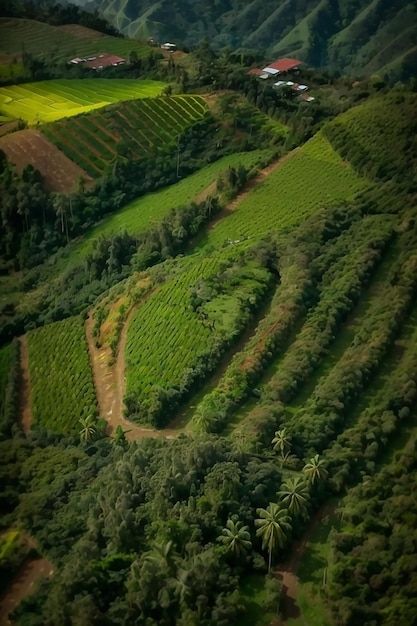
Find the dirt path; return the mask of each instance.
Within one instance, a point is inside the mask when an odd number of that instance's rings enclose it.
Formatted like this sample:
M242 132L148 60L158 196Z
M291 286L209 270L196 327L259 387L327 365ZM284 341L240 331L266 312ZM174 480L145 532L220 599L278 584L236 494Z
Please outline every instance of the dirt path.
M317 528L321 523L323 519L335 513L335 507L330 505L325 505L319 509L312 518L308 527L303 536L295 545L288 560L282 564L278 565L275 571L277 575L281 580L283 584L283 595L282 610L284 618L281 626L285 626L286 620L300 617L300 612L297 603L297 597L298 581L297 572L301 561L311 538Z
M27 558L23 563L0 600L0 626L10 626L13 622L8 619L8 615L18 606L23 599L31 594L34 590L36 581L42 577L50 577L53 573L53 564L45 558L33 559ZM36 548L36 546L30 538L27 538L29 545Z
M234 211L238 206L249 194L253 189L255 187L261 183L281 165L300 149L297 147L291 151L276 161L275 161L259 171L252 179L248 181L234 199L228 204L226 208L219 213L210 223L209 230L215 228L218 222L225 218L228 214ZM217 183L213 183L202 195L200 201L204 200L209 194L215 192Z
M147 437L159 437L172 438L178 435L180 431L165 429L161 431L150 428L141 427L131 422L124 417L124 404L123 400L125 391L125 363L124 356L127 338L127 332L138 305L134 305L128 314L122 329L117 357L113 366L109 366L110 351L109 347L96 348L93 332L94 320L90 314L86 321L86 334L100 414L108 423L107 431L110 436L114 434L117 426L121 426L125 432L127 440L137 440Z
M29 359L27 341L26 335L24 335L19 338L20 348L20 370L21 368L20 383L19 412L20 423L25 433L29 433L33 418L31 408L29 364Z

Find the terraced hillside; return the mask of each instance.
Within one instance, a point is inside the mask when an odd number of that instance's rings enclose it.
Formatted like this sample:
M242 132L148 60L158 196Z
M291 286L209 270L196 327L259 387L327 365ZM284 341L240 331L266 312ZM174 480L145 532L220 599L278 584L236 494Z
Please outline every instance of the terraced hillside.
M115 54L127 58L131 51L135 51L139 58L147 56L152 49L141 41L112 37L96 31L75 26L56 27L39 21L14 18L0 18L0 53L9 56L11 60L20 57L23 50L27 53L40 57L48 57L57 61L66 62L75 57L85 57L102 52Z
M15 85L0 88L0 113L15 118L21 118L32 124L51 121L87 112L93 109L100 108L112 103L131 99L151 97L160 94L165 86L162 82L147 80L132 81L120 79L74 79L68 80L62 79Z
M116 156L139 159L175 141L183 131L206 115L208 110L204 100L197 96L174 96L176 97L148 98L127 102L85 115L60 121L43 127L42 132L69 158L94 177L98 177L105 171Z

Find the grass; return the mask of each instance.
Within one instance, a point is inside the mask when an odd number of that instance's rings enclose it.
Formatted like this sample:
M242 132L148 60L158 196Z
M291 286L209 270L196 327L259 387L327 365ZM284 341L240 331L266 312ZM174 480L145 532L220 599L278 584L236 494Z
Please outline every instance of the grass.
M61 79L16 85L0 88L0 113L4 115L22 119L33 125L39 122L48 122L90 111L115 102L133 99L151 97L160 94L165 86L163 82L148 80L108 79Z
M238 205L235 211L217 224L202 240L200 246L210 245L216 247L229 244L237 240L245 240L249 243L266 235L273 230L293 227L307 217L324 206L353 198L367 183L357 175L350 166L346 165L320 132L285 161L260 184L253 189Z
M141 41L104 36L97 32L96 37L92 31L90 38L77 36L61 28L32 20L3 18L0 21L0 51L13 57L19 58L23 50L35 56L51 59L57 62L66 62L75 57L83 57L102 52L111 53L127 58L131 51L135 51L139 58L148 56L153 49Z
M306 549L301 559L297 572L298 579L297 600L297 605L300 611L300 617L286 621L286 626L332 626L333 622L326 611L321 595L321 590L328 565L327 559L329 552L328 535L333 528L339 529L341 520L334 514L323 518L317 526L308 540Z

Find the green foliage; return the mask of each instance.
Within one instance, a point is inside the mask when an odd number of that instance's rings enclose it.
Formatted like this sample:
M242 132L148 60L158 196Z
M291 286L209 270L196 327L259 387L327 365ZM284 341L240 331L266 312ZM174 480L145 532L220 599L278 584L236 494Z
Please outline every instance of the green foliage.
M17 417L19 404L20 382L20 348L18 340L16 338L12 343L0 348L0 432L4 435L10 435L13 430L13 426L17 423Z
M110 168L115 158L120 157L138 160L162 147L174 143L184 130L207 114L207 106L200 96L175 96L171 97L145 98L120 104L92 113L59 121L43 127L43 133L69 157L94 177L98 177Z
M272 282L272 275L264 268L253 262L239 267L217 255L192 264L185 263L184 272L152 294L137 310L129 327L126 350L127 374L127 391L126 402L128 414L131 418L159 426L166 424L172 416L181 399L215 367L224 351L240 333L266 294Z
M388 93L370 98L364 103L351 109L325 126L323 131L334 147L360 172L376 180L393 181L397 182L400 188L414 192L417 184L416 171L416 143L415 120L417 116L417 94L408 92L399 86Z
M79 419L97 415L97 403L82 319L78 317L68 319L28 333L29 362L31 386L31 402L33 415L36 423L46 428L63 433L73 432L79 428Z
M97 79L52 80L43 82L28 83L23 86L16 86L0 87L0 111L5 114L10 114L32 123L51 121L85 112L95 108L103 107L110 103L137 98L145 98L159 94L166 85L162 82L147 80L132 81L120 79Z
M319 133L296 152L289 157L245 198L239 204L236 210L218 224L205 238L204 243L215 246L230 245L234 242L261 237L274 230L293 227L321 208L354 197L366 184L364 180L360 179L350 167L344 164L325 138Z

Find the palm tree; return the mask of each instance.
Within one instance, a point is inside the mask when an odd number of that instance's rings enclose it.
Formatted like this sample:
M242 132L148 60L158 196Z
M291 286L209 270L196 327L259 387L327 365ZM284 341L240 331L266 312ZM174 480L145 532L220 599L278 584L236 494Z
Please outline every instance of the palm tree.
M279 451L284 458L285 453L290 449L291 445L291 436L287 434L286 428L276 431L271 443L273 444L273 451Z
M175 577L168 579L167 583L168 587L172 590L173 594L179 601L181 605L184 605L191 592L191 588L189 580L190 573L187 570L179 568L177 572Z
M80 438L83 442L88 443L92 441L97 433L96 420L92 415L89 415L85 418L81 417L79 420L81 427L79 434Z
M172 570L177 556L174 550L173 542L174 541L170 540L167 542L154 543L153 549L144 554L144 562L152 566L156 566L159 570L163 565L170 571Z
M291 529L290 518L287 513L287 510L282 508L277 503L270 503L266 509L261 508L257 509L257 514L261 517L255 520L255 525L258 529L255 534L262 538L262 545L263 549L268 549L269 557L269 561L268 572L271 568L272 553L277 547L282 548L287 538L287 534Z
M250 538L249 530L248 526L243 526L241 521L234 522L232 519L228 519L225 527L222 531L222 535L218 537L218 541L226 546L227 551L232 552L235 557L239 558L251 549L252 545Z
M303 469L303 473L305 474L307 479L310 483L314 485L315 483L326 479L328 475L328 472L325 467L325 461L319 458L319 454L317 454L307 462Z
M305 513L310 498L307 484L304 478L300 476L293 478L289 478L284 481L278 494L281 498L283 503L292 515L297 516Z

